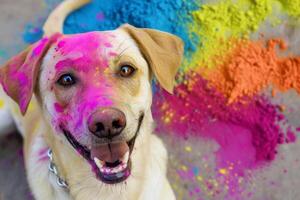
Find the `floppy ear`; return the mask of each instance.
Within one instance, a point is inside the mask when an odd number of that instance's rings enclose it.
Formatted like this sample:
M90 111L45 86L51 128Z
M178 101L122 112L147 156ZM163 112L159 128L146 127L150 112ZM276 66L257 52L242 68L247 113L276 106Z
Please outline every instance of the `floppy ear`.
M158 81L163 88L172 94L174 88L175 80L175 76L182 61L184 44L180 38L174 35L168 33L155 30L151 29L137 28L128 24L121 26L120 28L124 30L135 40L146 59Z
M55 42L60 35L61 34L56 34L48 38L44 38L34 44L30 46L25 50L9 60L5 65L0 67L0 82L5 92L18 104L23 115L26 113L27 108L32 96L37 79L39 68L43 57L53 42Z

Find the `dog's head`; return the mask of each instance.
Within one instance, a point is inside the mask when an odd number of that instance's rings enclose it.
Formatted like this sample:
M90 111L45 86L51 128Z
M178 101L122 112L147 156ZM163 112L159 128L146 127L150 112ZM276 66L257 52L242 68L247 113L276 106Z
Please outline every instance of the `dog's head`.
M45 117L50 123L52 128L57 136L68 140L78 153L88 161L99 179L107 183L117 183L126 179L130 174L131 167L130 158L136 138L139 134L145 115L151 115L151 84L152 74L156 77L161 86L171 93L174 85L174 78L181 61L183 50L183 42L177 37L167 33L149 29L140 29L129 25L125 25L113 31L99 32L91 32L82 34L70 35L57 34L41 40L27 49L4 65L0 72L1 82L6 93L19 104L22 113L25 114L27 107L34 92L40 101Z

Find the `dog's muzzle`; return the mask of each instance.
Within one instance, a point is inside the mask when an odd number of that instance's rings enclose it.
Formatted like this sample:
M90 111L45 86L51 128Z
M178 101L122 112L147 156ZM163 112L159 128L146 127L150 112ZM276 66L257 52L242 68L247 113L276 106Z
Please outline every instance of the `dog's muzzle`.
M109 184L114 184L119 183L125 180L130 176L131 172L131 161L130 157L133 150L134 144L137 137L144 118L144 113L140 114L138 121L136 130L134 136L128 141L122 141L114 142L114 138L121 134L126 125L126 120L125 116L123 112L117 109L113 108L107 108L95 111L88 120L88 126L90 131L95 139L105 139L109 141L104 144L92 144L91 149L79 143L70 132L63 127L61 128L65 136L71 145L75 148L77 152L89 162L93 170L98 178L102 181Z

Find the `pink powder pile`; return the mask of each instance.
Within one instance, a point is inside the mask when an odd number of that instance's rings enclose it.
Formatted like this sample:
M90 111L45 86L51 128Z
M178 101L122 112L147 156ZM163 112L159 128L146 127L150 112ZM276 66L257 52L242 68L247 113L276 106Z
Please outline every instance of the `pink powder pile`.
M263 96L257 96L250 98L244 98L242 102L238 102L228 105L226 97L213 88L209 86L207 81L203 79L200 75L194 72L190 72L182 77L184 81L175 88L174 95L170 95L166 92L160 89L156 93L154 101L154 115L158 120L158 132L166 132L187 138L190 135L200 136L213 139L220 144L221 148L227 148L222 141L227 140L236 140L243 131L237 131L240 129L250 132L250 137L242 137L252 141L246 143L254 146L255 151L255 161L269 161L274 159L277 152L276 149L278 145L284 143L285 139L285 131L280 127L279 122L283 121L284 117L279 111L280 107L272 104ZM224 133L213 134L210 130L219 130L210 128L219 124L219 122L240 128L230 129L231 133ZM289 138L292 138L296 135L289 129Z

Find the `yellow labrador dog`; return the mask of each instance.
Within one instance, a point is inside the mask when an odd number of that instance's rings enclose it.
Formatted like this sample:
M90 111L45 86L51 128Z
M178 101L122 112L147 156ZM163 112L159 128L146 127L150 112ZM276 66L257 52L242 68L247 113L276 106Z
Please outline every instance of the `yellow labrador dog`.
M55 199L64 200L74 199L79 200L126 200L167 200L176 199L166 177L167 153L160 139L153 134L153 121L150 107L152 99L151 86L151 80L154 75L162 87L171 93L174 85L174 78L181 61L183 53L183 43L179 38L173 35L155 30L138 28L128 25L124 25L115 30L69 35L62 34L62 27L64 19L70 12L88 2L87 0L69 0L62 3L49 17L44 27L45 37L10 60L0 70L0 79L4 91L10 98L5 100L18 127L24 138L24 151L28 180L34 196L38 200L51 200ZM5 98L4 92L0 98Z

